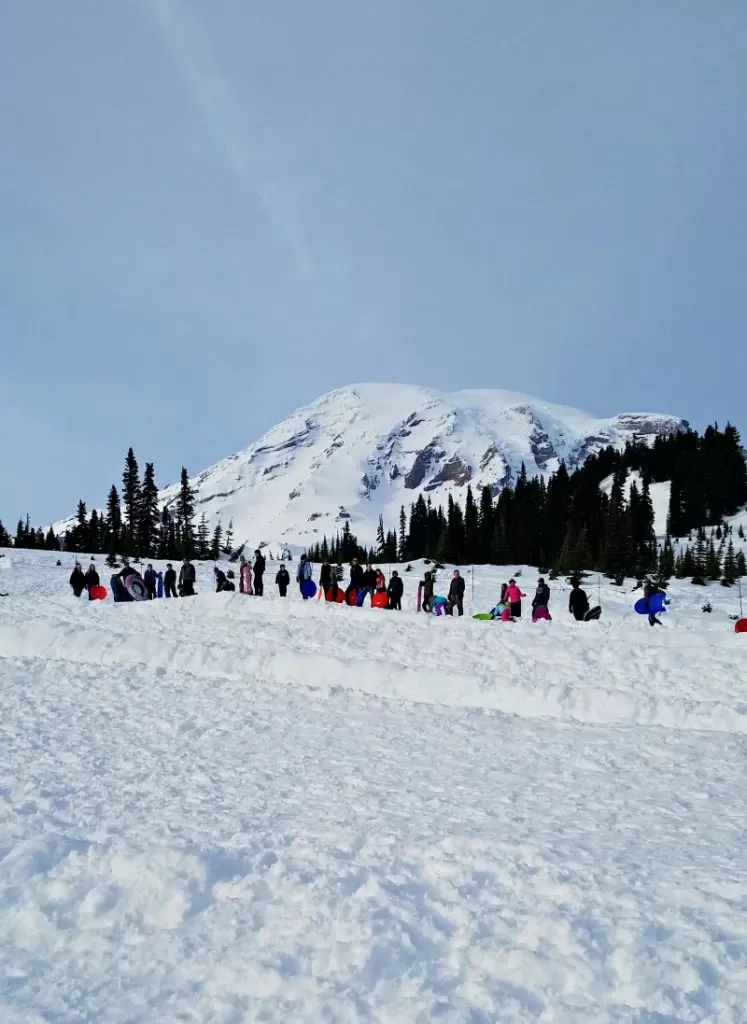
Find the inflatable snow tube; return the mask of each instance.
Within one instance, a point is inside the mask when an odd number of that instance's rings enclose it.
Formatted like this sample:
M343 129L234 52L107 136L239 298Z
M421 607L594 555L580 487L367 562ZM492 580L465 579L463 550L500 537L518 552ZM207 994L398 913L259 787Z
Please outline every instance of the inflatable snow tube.
M375 608L388 608L389 601L387 593L384 591L376 591L371 598L371 606Z
M103 585L97 585L90 588L89 595L91 600L103 600L107 597L108 591Z
M642 615L655 614L666 611L665 604L665 599L666 595L663 593L658 593L649 598L641 598L635 603L634 608L635 612Z
M128 576L124 582L125 588L134 601L141 601L147 599L147 591L143 580L137 576Z
M300 591L302 595L307 598L312 598L316 595L317 589L315 582L311 579L304 579L300 585Z
M587 611L584 615L583 621L595 621L599 619L601 615L602 610L600 606L595 606Z

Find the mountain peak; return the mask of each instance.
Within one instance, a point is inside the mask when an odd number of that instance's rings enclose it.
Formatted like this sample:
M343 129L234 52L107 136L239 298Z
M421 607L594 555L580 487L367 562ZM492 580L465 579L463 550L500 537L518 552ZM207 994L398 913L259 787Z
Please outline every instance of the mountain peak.
M197 515L205 513L211 525L233 519L235 539L256 546L263 543L302 548L335 534L346 521L363 542L372 543L380 514L389 529L397 526L400 506L408 506L423 492L437 504L447 501L449 493L463 499L468 484L477 490L488 484L495 493L516 477L523 462L529 476L552 474L563 460L570 470L607 445L619 447L636 437L648 440L686 428L687 422L677 417L653 413L626 413L605 419L519 393L504 390L472 389L447 393L419 386L366 382L335 389L298 410L269 430L255 443L199 474L192 481L197 491ZM174 486L161 493L166 504L175 499L177 490Z

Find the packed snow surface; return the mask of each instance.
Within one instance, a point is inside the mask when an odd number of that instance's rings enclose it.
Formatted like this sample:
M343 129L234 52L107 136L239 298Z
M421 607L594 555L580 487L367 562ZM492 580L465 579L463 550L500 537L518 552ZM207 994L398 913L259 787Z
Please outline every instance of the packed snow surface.
M579 624L568 618L566 584L553 583L552 623L488 623L413 614L419 564L406 574L405 612L355 609L276 596L269 566L265 599L211 593L211 566L199 566L196 598L122 605L74 600L67 585L69 558L14 550L0 601L0 1020L3 1024L187 1022L534 1022L563 1024L747 1021L747 875L744 767L747 750L747 636L735 636L730 616L740 612L736 589L673 584L664 627L653 629L630 609L638 594L590 578L584 585L604 614L598 623ZM467 572L467 610L488 609L510 569L477 568ZM537 573L524 567L519 583L531 593Z
M412 385L368 383L337 389L296 411L253 444L192 478L197 494L197 515L205 513L209 526L234 524L235 542L246 542L253 548L261 544L284 545L297 552L342 530L346 521L362 542L374 543L380 514L386 529L398 529L400 506L408 509L421 493L444 505L450 494L464 503L468 484L476 491L486 485L496 491L517 478L523 463L529 476L549 476L564 461L570 470L609 444L619 448L634 438L652 439L687 426L679 417L652 413L629 413L601 419L584 412L511 391L482 389L446 393ZM161 493L163 502L174 502L178 489L170 486Z

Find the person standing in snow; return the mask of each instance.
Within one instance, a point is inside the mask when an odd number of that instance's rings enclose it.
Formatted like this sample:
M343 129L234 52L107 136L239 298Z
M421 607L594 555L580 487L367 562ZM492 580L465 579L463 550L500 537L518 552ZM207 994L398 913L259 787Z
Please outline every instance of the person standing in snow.
M385 577L381 569L377 569L375 573L375 591L386 591L386 582Z
M548 608L550 596L550 589L543 578L539 578L536 592L532 602L532 620L543 619L551 619Z
M147 592L148 600L156 599L157 575L152 564L148 563L143 579Z
M362 589L364 593L363 601L367 595L370 598L374 593L376 585L376 570L374 570L370 563L368 563L362 577ZM358 592L359 596L358 605L362 603L360 599L360 590Z
M255 596L263 596L263 578L266 566L266 561L260 550L258 549L254 551L255 556L255 560L253 568L254 580L253 588Z
M85 587L89 595L89 599L92 599L91 594L92 588L100 585L100 578L95 565L92 561L85 575Z
M356 557L351 561L349 584L345 592L346 600L352 591L358 592L363 586L363 570Z
M589 602L587 594L580 586L578 579L574 578L572 581L572 588L569 597L569 613L573 615L576 621L584 621L585 616L589 609Z
M321 565L319 580L319 585L325 597L331 586L332 580L332 568L328 560L326 558Z
M164 594L166 598L177 597L176 586L176 573L173 567L172 563L167 563L167 567L163 577L164 587Z
M196 572L194 566L189 559L184 558L179 577L179 582L180 592L182 596L194 596L195 592Z
M401 610L401 601L403 594L403 582L396 569L391 574L389 586L387 591L389 599L389 608L393 610Z
M301 554L296 578L304 600L308 599L307 595L303 593L302 586L305 581L311 580L313 571L311 562L307 558L305 554Z
M521 607L521 598L526 596L517 585L515 579L511 578L506 589L503 599L503 603L507 603L510 607L510 614L512 619L521 617L522 608Z
M85 588L85 578L80 564L76 562L70 577L69 582L75 597L79 598Z
M239 592L243 594L252 594L252 576L251 567L243 554L239 561L240 565L239 570Z
M448 593L448 600L453 616L453 610L456 606L458 616L463 616L463 600L465 589L465 581L461 576L459 570L454 570Z
M276 575L275 580L281 598L286 597L288 585L289 585L290 579L287 569L284 563L282 563Z
M429 571L425 571L421 587L421 605L422 611L428 613L430 612L434 596L434 582L433 574Z

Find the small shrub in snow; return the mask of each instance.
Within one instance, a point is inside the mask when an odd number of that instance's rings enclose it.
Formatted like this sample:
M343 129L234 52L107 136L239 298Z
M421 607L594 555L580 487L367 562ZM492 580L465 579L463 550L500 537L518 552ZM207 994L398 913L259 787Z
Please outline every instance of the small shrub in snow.
M712 611L712 606L710 602L711 601L706 601L706 602L702 607L702 612L707 613L711 613Z
M702 577L698 576L693 576L691 580L691 584L698 586L704 586L706 585L705 581Z

